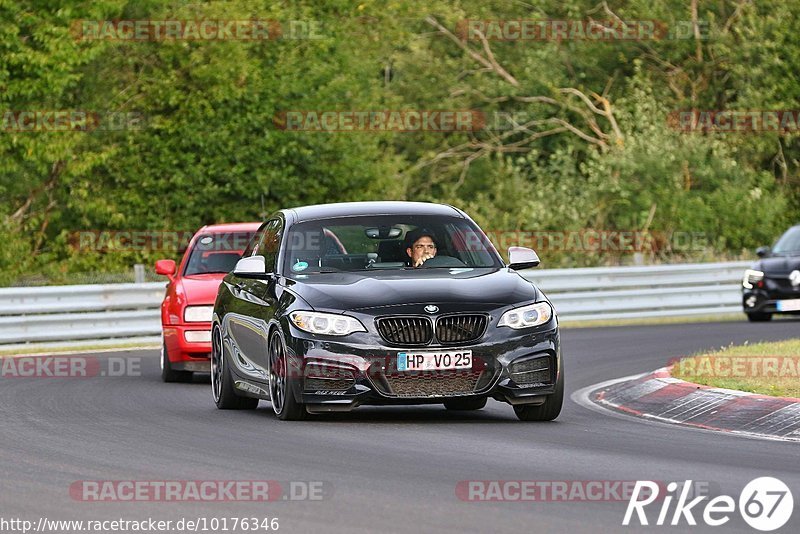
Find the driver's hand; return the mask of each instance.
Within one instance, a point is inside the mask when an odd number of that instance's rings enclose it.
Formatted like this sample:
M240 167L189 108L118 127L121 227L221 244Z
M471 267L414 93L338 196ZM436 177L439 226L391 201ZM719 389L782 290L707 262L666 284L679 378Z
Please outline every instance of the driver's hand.
M420 257L417 261L414 266L416 268L420 267L425 261L434 257L434 255L430 254L424 254L424 255Z

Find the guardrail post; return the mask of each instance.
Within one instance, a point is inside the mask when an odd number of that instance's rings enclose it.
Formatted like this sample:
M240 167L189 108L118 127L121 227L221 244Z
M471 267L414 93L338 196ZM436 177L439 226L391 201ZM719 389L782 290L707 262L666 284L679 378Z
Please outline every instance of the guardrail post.
M145 283L145 266L142 264L134 264L134 279L135 283L140 284Z

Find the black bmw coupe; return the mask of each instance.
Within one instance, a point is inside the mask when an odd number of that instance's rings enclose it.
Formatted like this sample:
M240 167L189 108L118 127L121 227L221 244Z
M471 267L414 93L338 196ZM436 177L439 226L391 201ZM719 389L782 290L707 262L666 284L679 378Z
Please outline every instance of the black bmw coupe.
M511 404L518 418L525 421L551 421L559 415L563 402L564 378L557 317L545 294L516 271L540 264L534 250L511 246L507 266L481 229L462 210L446 205L405 202L356 202L302 207L278 211L259 229L233 272L224 277L214 307L212 331L212 391L216 406L222 409L254 409L260 400L269 400L279 419L297 420L316 413L348 411L360 405L443 404L448 410L477 410L484 407L489 397Z
M743 308L749 320L758 322L771 320L774 314L800 314L800 225L789 228L771 247L760 247L756 252L760 259L745 271L742 283L743 289Z

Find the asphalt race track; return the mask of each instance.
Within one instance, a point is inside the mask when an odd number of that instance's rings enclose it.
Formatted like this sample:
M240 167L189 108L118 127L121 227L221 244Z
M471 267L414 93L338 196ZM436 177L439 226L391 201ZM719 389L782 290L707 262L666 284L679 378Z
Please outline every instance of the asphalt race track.
M112 355L141 360L141 376L78 378L1 378L0 498L2 518L83 520L114 519L280 518L280 532L550 532L729 531L754 532L735 511L731 522L722 528L621 526L627 502L462 502L456 495L456 483L467 480L620 481L647 479L667 481L702 480L717 494L737 496L747 482L761 476L778 476L794 490L795 514L781 532L800 532L800 447L795 443L758 440L643 422L590 410L570 400L571 393L585 386L665 366L670 358L721 345L797 337L800 320L753 324L738 322L562 330L568 386L564 410L556 423L519 423L508 405L492 401L480 412L449 413L439 406L400 408L362 408L350 414L321 417L298 423L279 422L264 401L255 412L218 411L214 406L206 376L190 384L164 384L159 380L158 351L120 352ZM237 502L82 502L70 497L69 486L79 480L241 480L324 481L326 497L319 501ZM654 505L647 516L654 522L660 505Z

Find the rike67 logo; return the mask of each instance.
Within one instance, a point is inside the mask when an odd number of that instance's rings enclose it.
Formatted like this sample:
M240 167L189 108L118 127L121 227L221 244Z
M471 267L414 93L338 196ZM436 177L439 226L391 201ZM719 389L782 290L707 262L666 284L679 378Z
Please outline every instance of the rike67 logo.
M653 519L652 514L649 519L645 507L656 502L661 503L654 525L697 525L695 514L700 515L707 526L722 526L729 522L737 507L737 503L732 496L723 495L712 498L702 507L701 503L710 497L704 495L689 500L692 481L687 479L682 486L675 482L668 484L666 488L652 481L637 481L627 507L622 524L626 526L631 525L635 515L639 525L648 526ZM739 513L747 524L759 531L773 531L785 525L792 515L794 504L791 491L781 480L771 477L760 477L749 482L744 488L738 498ZM677 502L672 510L673 501Z

